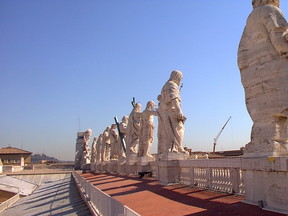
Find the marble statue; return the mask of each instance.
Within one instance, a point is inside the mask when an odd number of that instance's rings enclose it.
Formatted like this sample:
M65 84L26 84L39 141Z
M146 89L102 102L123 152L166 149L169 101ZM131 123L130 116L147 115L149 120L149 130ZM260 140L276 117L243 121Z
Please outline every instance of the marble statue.
M126 142L127 142L126 137L127 132L128 120L128 116L123 116L120 124L119 125L120 132L123 134L125 141Z
M106 142L104 138L104 134L106 130L102 133L102 137L101 142L102 140L101 145L101 162L107 161L106 160L106 154L105 156L106 150Z
M113 159L118 159L119 157L120 148L121 146L119 144L119 136L117 130L117 126L116 124L112 124L111 127L109 134L110 139L111 151L110 158Z
M74 168L76 170L81 169L81 162L84 149L84 132L77 132L76 147L75 157Z
M154 139L154 130L155 126L154 125L154 121L153 116L158 114L156 113L158 112L154 111L155 106L155 102L153 101L149 101L146 106L145 110L140 114L141 122L141 129L139 143L138 157L146 157L151 159L154 160L154 157L151 155L150 150L151 147Z
M94 137L92 145L91 158L91 163L95 163L96 162L96 158L97 150L96 149L97 137Z
M83 137L84 143L83 148L83 152L81 160L81 167L82 169L85 164L89 164L91 160L91 151L89 147L89 142L91 138L92 132L92 130L90 129L88 129L84 132Z
M128 116L123 116L121 121L119 125L119 128L120 132L123 136L125 144L127 143L126 135L127 133L128 120ZM119 144L117 144L121 147L120 149L119 156L117 157L121 158L125 158L126 156L124 150L122 146L121 140L119 138Z
M287 126L288 110L288 87L287 83L288 77L288 24L282 12L279 8L279 0L252 0L253 10L248 17L245 28L240 41L238 52L238 64L241 75L241 79L245 92L245 97L247 109L253 122L251 133L251 139L250 143L246 145L244 156L252 157L256 154L259 156L276 156L287 155L288 141L288 130Z
M127 143L127 154L133 153L136 154L137 152L137 145L139 144L140 132L141 127L140 125L141 119L140 121L140 116L138 115L141 111L141 104L137 103L136 102L135 106L131 112L128 119L128 123L126 137Z
M161 91L161 95L159 95L157 99L159 100L158 119L159 128L158 131L158 144L158 153L161 154L165 152L186 153L183 147L184 129L184 122L186 118L182 112L181 103L181 99L180 95L179 86L183 77L182 72L176 70L171 72L170 79L166 82Z
M104 135L100 134L97 140L96 145L96 162L100 162L101 160L101 153L102 147L101 149L103 140L102 136Z
M109 125L103 133L103 137L102 150L103 148L102 152L103 156L102 157L102 161L109 161L110 159L111 146L110 143L110 131L111 127Z

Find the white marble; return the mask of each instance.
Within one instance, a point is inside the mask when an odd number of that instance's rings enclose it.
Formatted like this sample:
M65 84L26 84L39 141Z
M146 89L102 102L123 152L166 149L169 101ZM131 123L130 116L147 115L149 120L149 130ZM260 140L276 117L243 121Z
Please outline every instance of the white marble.
M183 77L182 72L176 70L172 71L169 79L162 88L161 93L158 97L159 102L158 115L158 154L161 154L165 152L173 152L177 153L177 152L181 153L185 152L183 147L184 129L184 123L186 119L182 111L181 104L181 100L179 87Z
M154 161L154 157L151 155L150 151L152 144L154 140L154 128L155 128L154 124L154 120L153 116L157 115L157 111L154 111L155 107L155 102L153 101L149 101L146 106L145 110L140 114L141 122L141 129L139 142L138 157L143 157L147 158L147 157L151 159L151 161Z
M265 0L253 0L254 9L249 16L239 45L238 54L238 64L241 74L241 79L245 92L245 97L247 109L253 122L251 134L251 142L245 148L245 157L253 157L255 153L262 156L276 156L287 155L288 127L287 121L288 113L288 90L287 86L288 74L288 46L287 33L288 25L281 10L277 7L280 1L269 1L269 3Z

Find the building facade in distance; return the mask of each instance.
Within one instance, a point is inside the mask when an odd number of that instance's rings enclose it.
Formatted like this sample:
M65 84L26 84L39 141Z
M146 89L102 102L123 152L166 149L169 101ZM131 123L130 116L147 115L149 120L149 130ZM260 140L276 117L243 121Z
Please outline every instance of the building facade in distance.
M23 164L30 164L31 162L31 158L32 152L12 147L5 147L0 149L0 158L2 161L3 165L23 166L25 165Z

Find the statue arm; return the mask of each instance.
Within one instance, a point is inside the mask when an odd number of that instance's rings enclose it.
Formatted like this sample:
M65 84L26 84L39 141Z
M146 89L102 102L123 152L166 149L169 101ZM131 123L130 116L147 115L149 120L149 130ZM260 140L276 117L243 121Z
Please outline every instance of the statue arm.
M120 131L122 134L126 134L127 130L127 128L126 124L122 123L120 123L119 126Z
M150 115L158 116L158 112L157 111L153 111L147 110L146 112Z
M175 109L176 114L176 118L180 121L183 121L185 118L183 113L182 112L181 106L180 103L180 99L179 101L176 97L175 99L171 101L172 105Z
M267 8L268 9L264 10L264 15L260 16L262 17L262 21L265 26L270 38L271 42L273 46L280 55L286 58L288 58L288 24L281 11L280 11L275 8L274 7L272 11Z

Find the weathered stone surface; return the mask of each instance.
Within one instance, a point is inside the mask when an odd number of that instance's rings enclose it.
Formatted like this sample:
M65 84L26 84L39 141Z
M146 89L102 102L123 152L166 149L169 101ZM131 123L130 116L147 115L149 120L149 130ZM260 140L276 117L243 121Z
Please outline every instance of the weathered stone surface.
M276 156L287 155L288 127L287 129L288 107L288 48L287 33L288 25L281 10L277 7L280 3L277 1L267 1L253 0L254 9L249 16L239 45L238 54L238 65L241 72L241 79L245 92L245 96L247 109L253 121L253 125L251 135L251 142L245 148L245 157L262 156Z
M119 157L120 152L121 148L120 150L119 136L117 130L116 132L117 128L116 124L112 124L111 127L109 135L110 137L111 152L110 157L112 159L118 159Z
M175 160L169 161L162 160L160 161L159 162L159 179L160 183L165 184L178 183L180 178L180 171L179 160Z
M155 102L153 101L149 101L146 106L145 110L140 114L141 122L141 127L139 143L138 156L139 157L147 157L152 159L150 160L154 160L154 157L151 155L150 150L151 147L154 140L154 130L155 126L154 125L154 121L153 116L158 114L156 113L158 112L154 111L155 106Z
M80 169L86 164L90 163L91 157L91 151L89 147L89 142L91 137L92 131L93 130L89 129L84 132L79 132L77 133L76 148L76 152L74 166L75 169Z
M137 103L136 102L135 106L131 112L128 119L128 123L126 131L126 136L127 146L126 153L127 157L129 154L137 153L137 149L139 142L141 126L140 114L141 110L141 104Z
M101 161L109 161L110 159L111 146L110 143L110 135L109 135L111 127L109 125L103 133L102 136L102 146L101 157Z
M100 134L97 140L96 147L96 162L100 162L101 160L101 151L103 139L103 136L104 135Z
M158 154L161 154L165 152L175 152L175 153L179 152L181 153L186 151L183 148L184 129L184 125L185 117L182 111L181 104L181 99L180 95L179 86L183 77L182 72L176 70L172 71L169 79L162 88L161 93L158 97L159 102L158 115Z
M96 161L97 150L96 147L97 141L97 137L94 137L92 145L91 156L91 163L95 163Z
M242 161L242 166L244 175L245 189L245 201L256 204L260 204L266 208L279 210L287 213L287 196L288 188L287 184L288 176L288 120L288 44L288 24L282 12L279 8L279 0L253 0L252 3L254 9L249 16L239 45L238 54L238 64L241 74L241 79L245 92L245 97L247 109L253 121L253 125L251 133L251 142L245 146L244 157Z

